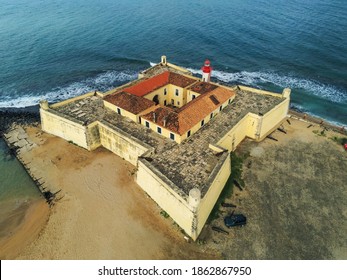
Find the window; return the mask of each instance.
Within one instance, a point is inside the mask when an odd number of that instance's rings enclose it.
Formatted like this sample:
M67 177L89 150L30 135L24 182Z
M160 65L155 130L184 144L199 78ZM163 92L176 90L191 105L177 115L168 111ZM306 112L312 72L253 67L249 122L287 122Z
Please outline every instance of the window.
M177 101L177 105L180 105L180 103L181 102Z
M222 111L222 106L220 106L220 111Z
M191 133L190 129L187 134L187 137L190 137Z
M145 126L148 128L150 128L150 125L148 121L145 121Z
M164 91L164 95L167 95L167 89L165 87Z
M177 96L179 96L179 91L180 90L176 89L175 94Z
M175 135L172 133L170 133L170 138L171 140L175 140Z
M167 104L167 101L165 99L164 101L164 106L168 105Z
M210 114L210 119L214 118L213 117L213 113Z
M201 121L201 126L205 125L204 124L204 120Z
M161 127L157 127L157 131L160 135L162 131Z
M171 99L171 105L174 105L174 99Z
M193 94L192 96L192 100L196 98L196 95Z
M117 112L120 116L121 114L121 109L119 108L117 108Z

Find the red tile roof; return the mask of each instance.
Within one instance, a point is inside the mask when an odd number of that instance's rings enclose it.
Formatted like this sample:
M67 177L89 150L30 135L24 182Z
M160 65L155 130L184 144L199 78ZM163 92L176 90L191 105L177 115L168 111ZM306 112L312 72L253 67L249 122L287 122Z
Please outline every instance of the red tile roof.
M168 83L184 88L193 83L197 81L198 80L194 79L176 73L170 72Z
M134 95L139 96L143 96L151 92L168 84L169 76L170 72L166 71L154 77L153 77L138 83L138 84L132 86L127 88L124 88L123 90Z
M172 84L183 88L195 82L196 82L196 80L179 74L167 71L164 72L134 85L127 88L124 88L123 91L130 93L137 96L143 96L147 94L168 84Z
M188 88L190 90L196 92L200 94L204 94L209 92L217 88L219 86L210 83L204 82L199 82L195 84Z
M106 96L104 100L134 114L138 114L153 106L152 111L142 116L141 117L157 124L162 127L164 127L171 131L182 135L188 131L229 99L235 96L234 91L223 87L204 82L199 82L195 79L184 76L173 72L166 71L158 75L145 80L127 88L123 88L121 92ZM202 94L184 106L176 110L160 105L155 107L155 103L143 97L145 95L168 84L170 84L185 88L191 85L190 90Z
M149 100L145 98L140 97L123 91L121 92L109 95L104 98L104 100L118 107L123 109L136 115L141 112L153 106L155 106L155 102Z
M234 97L235 95L234 91L221 87L217 87L210 92L200 96L190 102L184 106L180 108L179 112L175 112L167 107L161 106L157 108L153 111L141 117L157 124L162 127L166 128L171 131L182 135L192 128L194 126L200 122L213 111L220 107L224 103L229 99ZM164 126L164 120L166 117L166 125ZM156 120L154 122L154 111ZM213 100L217 100L218 102L213 102ZM213 96L213 99L209 98Z

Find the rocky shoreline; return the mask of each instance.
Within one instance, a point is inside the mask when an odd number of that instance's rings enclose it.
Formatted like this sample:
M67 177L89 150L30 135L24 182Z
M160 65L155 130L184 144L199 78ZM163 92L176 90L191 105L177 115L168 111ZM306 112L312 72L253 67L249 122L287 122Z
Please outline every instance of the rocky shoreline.
M32 107L18 108L0 108L0 137L10 129L12 125L16 124L18 125L25 126L29 125L34 126L38 126L40 121L39 109L37 105Z
M25 162L21 156L21 152L26 152L37 145L29 140L23 127L31 126L32 127L39 127L40 123L40 117L38 107L34 107L9 109L7 110L0 109L0 137L2 137L9 148L9 152L17 158L25 170L32 179L44 198L51 207L53 205L56 198L56 194L61 191L54 192L49 189L46 185L46 183L36 176L31 170L28 162Z

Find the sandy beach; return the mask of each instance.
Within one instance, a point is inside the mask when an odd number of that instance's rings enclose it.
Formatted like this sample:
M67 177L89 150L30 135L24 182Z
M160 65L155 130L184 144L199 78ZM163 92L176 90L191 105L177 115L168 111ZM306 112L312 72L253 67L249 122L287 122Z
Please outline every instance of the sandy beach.
M32 243L36 239L48 220L49 216L49 210L48 206L44 200L42 199L33 202L29 201L18 206L15 211L12 211L12 214L8 216L8 219L3 222L5 229L11 228L10 232L0 230L0 259L14 259L22 251L24 247Z
M245 140L238 149L239 154L248 154L244 162L243 172L246 188L242 192L234 188L234 194L227 200L237 205L237 211L247 215L249 222L245 228L228 230L230 235L225 235L212 231L211 226L223 226L223 218L230 210L221 208L221 217L205 227L197 243L186 243L180 230L171 220L160 215L160 209L133 180L135 167L103 148L89 152L57 137L42 133L38 127L26 127L27 134L38 146L22 156L50 186L52 190L62 190L59 194L61 198L53 207L48 210L47 204L41 202L33 206L15 234L4 243L0 243L1 258L6 259L223 259L345 259L346 237L346 173L342 173L346 167L347 155L342 146L330 139L334 137L346 137L330 130L320 134L324 127L295 119L290 119L291 124L283 122L287 134L277 131L272 134L278 141L266 139L260 143Z
M45 134L35 127L28 127L27 134L39 146L21 156L27 162L31 162L31 168L35 170L44 181L49 182L51 189L60 191L61 199L51 208L49 218L36 240L28 245L24 243L25 235L20 235L13 243L22 244L24 249L18 254L3 254L3 258L30 259L158 259L217 258L213 252L205 253L203 248L185 242L179 228L173 225L173 221L160 216L160 208L137 186L132 177L135 167L103 148L90 152L76 146L56 137Z

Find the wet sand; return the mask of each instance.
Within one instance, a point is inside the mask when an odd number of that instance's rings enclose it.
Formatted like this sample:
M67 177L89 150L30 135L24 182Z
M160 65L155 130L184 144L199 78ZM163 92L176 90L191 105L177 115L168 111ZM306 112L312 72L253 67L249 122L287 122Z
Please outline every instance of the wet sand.
M12 259L16 257L23 248L34 241L47 223L49 215L49 207L43 199L32 201L27 201L17 205L15 209L10 211L11 213L7 218L0 223L0 259ZM10 205L15 205L15 201L9 201ZM10 209L10 207L6 207L3 204L3 209Z
M23 156L26 160L34 163L37 170L42 171L39 175L56 190L61 189L62 199L52 208L49 219L36 239L25 244L25 235L12 240L12 244L23 245L18 254L7 254L4 258L29 259L287 259L345 259L346 237L346 206L345 173L341 173L346 167L346 154L343 148L329 138L338 135L331 131L326 132L326 136L320 136L322 128L316 124L307 129L308 123L291 119L291 125L284 122L287 135L277 131L272 135L280 141L267 139L260 143L256 143L246 140L238 149L239 153L252 153L244 163L244 178L247 186L243 192L236 190L228 202L238 205L237 211L247 215L249 222L245 228L228 230L230 235L223 235L210 230L213 225L224 227L222 218L214 221L204 229L199 239L206 242L186 243L180 230L171 219L165 219L160 214L160 209L134 181L135 168L124 160L102 148L89 152L62 139L40 132L39 128L29 127L26 131L38 146ZM228 209L222 209L222 217L227 214ZM28 223L34 222L28 218Z
M194 244L187 244L184 240L183 235L178 227L173 225L173 220L163 218L160 214L160 209L133 180L134 167L121 158L102 148L96 150L92 152L87 151L59 138L42 133L38 128L31 127L26 129L29 135L38 146L21 156L24 160L31 163L31 168L37 170L38 176L43 178L54 190L61 189L62 199L57 202L51 210L51 216L38 237L14 257L18 259L202 259L217 258L213 252L205 252L204 249ZM13 254L8 254L5 258L13 258ZM15 242L22 243L18 238Z

